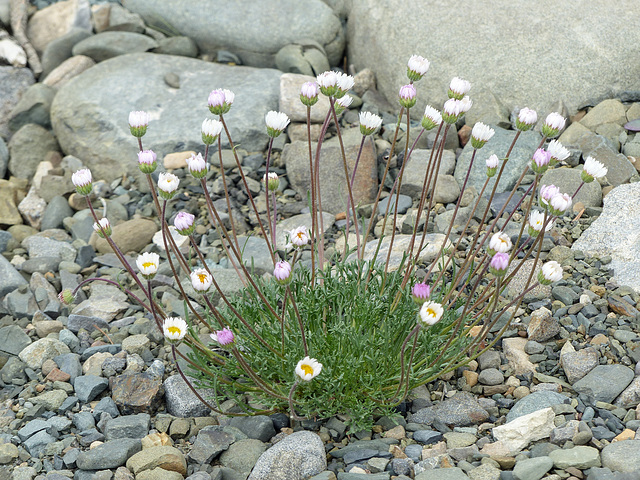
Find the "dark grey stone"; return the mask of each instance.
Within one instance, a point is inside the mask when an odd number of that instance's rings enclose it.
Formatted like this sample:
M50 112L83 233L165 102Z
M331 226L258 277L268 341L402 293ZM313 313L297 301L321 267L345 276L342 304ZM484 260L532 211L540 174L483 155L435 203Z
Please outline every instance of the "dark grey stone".
M536 148L542 139L539 133L532 131L522 133L513 149L507 166L504 170L496 191L500 193L512 190L525 165L529 163ZM493 153L502 159L511 144L516 132L497 127L493 127L496 133L482 149L477 151L467 185L474 186L479 193L487 179L486 172L486 161ZM473 148L470 141L463 150L457 161L454 175L459 184L462 185L470 164ZM496 180L497 174L489 182L486 191L491 192Z
M41 430L36 433L28 438L29 439L24 440L22 444L26 450L30 453L32 457L39 457L40 455L48 445L58 440L57 438L50 434L45 430Z
M124 438L106 442L92 449L80 453L76 461L78 468L85 470L95 470L114 469L124 465L129 457L141 451L142 447L140 439Z
M21 266L21 271L30 274L37 272L43 274L50 272L56 272L61 261L60 257L54 256L55 257L46 256L41 257L31 258L24 262Z
M56 196L48 203L42 218L41 227L42 230L57 228L61 228L63 219L67 217L71 217L73 215L73 211L65 197L59 195Z
M570 306L578 302L580 296L569 287L565 286L557 286L552 288L552 294L553 298L560 301L566 305Z
M108 331L109 327L108 323L102 319L98 317L87 316L83 315L71 314L68 318L67 325L67 329L74 333L78 333L80 329L84 329L89 332L96 330L96 326L104 331Z
M91 33L86 30L78 28L74 28L61 37L55 39L48 43L43 52L41 57L41 61L43 70L41 77L46 78L49 73L66 60L72 56L72 49L75 44L91 35Z
M412 205L412 200L410 196L406 195L401 195L397 196L394 193L393 195L386 197L379 202L378 207L378 213L383 216L387 208L387 206L391 201L391 205L389 208L389 214L393 215L395 207L396 200L394 199L398 198L398 214L404 214Z
M260 415L259 416L243 417L235 417L230 420L230 425L240 430L250 438L257 439L263 442L268 442L276 433L273 423L268 416Z
M517 418L554 405L566 403L568 399L568 397L552 391L538 391L526 396L521 399L515 404L507 415L507 423Z
M573 384L573 389L578 393L586 395L594 401L600 401L610 403L630 384L634 377L634 371L624 365L617 364L613 365L598 365L585 376Z
M180 375L174 375L164 380L165 399L167 412L177 417L192 417L206 416L210 413L210 409L200 401L186 384ZM202 391L198 392L206 398L206 390Z
M70 384L74 382L76 378L82 375L82 366L80 360L80 356L75 353L68 353L54 357L54 361L58 366L60 370L70 375Z
M57 431L54 431L51 425L47 421L40 419L34 419L21 428L17 433L20 440L24 442L27 439L39 432L43 430L47 431L47 433L57 435Z
M84 362L94 354L104 352L110 353L114 355L121 351L121 344L110 344L108 345L101 345L87 348L81 355L81 361Z
M108 441L126 438L143 438L148 434L150 425L150 415L145 413L139 413L141 414L121 416L108 421L104 430L105 437Z
M99 419L102 413L107 413L113 418L117 418L120 414L117 407L115 403L111 397L105 396L98 403L93 410L93 415L96 420Z
M28 285L27 281L2 254L0 257L0 298L4 297L7 294L16 289L21 285Z
M18 103L21 97L28 87L35 82L34 75L30 68L15 68L11 66L0 66L0 98L2 101L0 104L0 137L6 139L10 137L12 133L8 127L9 114ZM0 178L4 178L4 174Z
M466 426L481 423L485 421L489 418L488 412L481 407L474 396L465 392L459 392L452 397L440 403L435 406L422 409L408 418L408 421L418 423L431 424L439 422L445 425L462 426Z
M189 460L198 464L209 464L221 453L227 449L235 440L234 436L229 433L223 431L223 428L219 426L207 426L200 430L198 434L191 450L188 455Z
M82 431L90 429L95 427L96 423L94 417L90 412L86 411L82 411L73 415L72 421L78 431Z
M95 249L90 245L84 245L78 249L77 256L75 262L83 268L85 268L91 265L96 254Z
M16 356L26 347L32 343L30 337L17 325L11 325L0 328L0 352Z
M35 124L40 125L45 128L51 128L50 115L50 109L56 90L52 87L42 83L37 83L32 85L26 90L18 103L10 114L9 125L10 129L16 131L26 124Z
M441 432L432 430L418 430L413 433L413 439L417 442L427 445L439 442L443 439L443 435Z
M194 58L198 55L198 47L196 43L192 38L185 36L172 36L158 41L158 47L153 50L157 54L175 55Z
M8 144L10 155L8 167L11 174L19 178L29 179L32 178L39 163L43 161L48 151L59 151L58 144L53 134L43 127L36 124L26 124L19 129L11 138Z
M25 317L31 319L38 307L35 297L27 285L20 285L18 289L6 295L5 300L7 308L14 318L21 318Z
M109 384L108 379L92 375L77 376L73 383L76 395L80 401L86 403L91 401L97 397L101 393L108 388Z
M0 178L4 178L7 168L9 160L9 152L6 144L3 138L0 136ZM0 247L2 244L2 240L0 240ZM0 251L4 251L1 248Z

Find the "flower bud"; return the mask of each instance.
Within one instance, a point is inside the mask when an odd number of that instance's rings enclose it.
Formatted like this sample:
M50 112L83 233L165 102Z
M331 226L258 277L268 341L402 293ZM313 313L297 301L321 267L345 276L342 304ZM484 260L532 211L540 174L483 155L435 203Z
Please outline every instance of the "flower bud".
M344 95L344 96L335 100L334 107L336 115L337 116L341 114L346 109L350 106L353 101L353 97L349 95Z
M156 161L157 157L155 153L151 150L144 150L138 152L138 165L141 172L145 174L150 174L154 172L158 166Z
M495 133L494 129L491 128L483 123L479 122L473 126L471 135L471 139L472 147L476 149L480 149L492 138Z
M555 282L560 281L563 277L563 270L559 263L555 261L551 261L544 263L538 274L538 280L540 284L544 285L548 285Z
M412 289L412 297L415 303L421 305L428 300L431 292L431 287L425 283L415 283Z
M430 64L428 60L421 56L417 55L412 55L409 60L407 66L407 76L410 81L414 82L419 80L425 75L429 68Z
M199 179L204 178L207 173L207 166L206 162L201 154L197 153L198 154L191 154L191 157L186 160L189 171L194 178Z
M269 111L265 117L265 121L267 128L267 133L271 138L275 138L279 136L284 130L288 125L290 121L287 115L283 112Z
M105 217L92 225L94 230L100 238L110 237L112 233L112 229L109 220Z
M210 335L211 339L215 342L219 344L223 348L232 348L235 342L235 337L232 331L228 328L224 328L211 334Z
M158 184L159 194L163 199L168 200L172 198L175 194L180 182L177 176L173 174L165 172L161 172L159 176Z
M413 107L416 102L416 89L412 84L408 84L401 87L399 93L399 102L401 106L408 109Z
M497 155L493 154L486 160L487 173L487 177L491 178L491 177L495 176L499 162Z
M194 222L195 216L187 212L181 211L176 216L174 220L174 226L179 234L185 236L190 236L193 232L195 228Z
M148 113L143 111L132 111L129 115L129 125L131 134L135 137L140 138L145 135L148 125L150 119Z
M540 206L546 210L549 210L549 203L551 199L554 196L559 193L559 188L554 185L542 185L540 189L539 196L539 202Z
M274 172L269 172L267 180L266 173L263 177L262 181L268 191L275 192L279 188L280 182L278 175Z
M489 267L489 271L494 275L500 277L505 275L507 271L509 262L509 256L507 253L497 252L493 257L490 262Z
M381 126L382 122L382 118L370 112L360 112L359 116L360 126L360 130L363 135L370 135L376 132L377 129Z
M75 297L72 290L70 289L64 289L58 294L58 298L61 303L68 306L73 304Z
M537 112L526 107L523 107L520 111L516 120L516 128L521 131L527 131L533 127L537 121Z
M451 82L448 92L448 97L460 100L470 91L471 85L468 81L461 79L458 77L454 77Z
M229 90L225 89L218 89L211 92L208 98L208 104L210 112L215 115L222 115L228 112L230 109L235 97L234 93Z
M430 130L438 126L442 123L442 116L440 112L436 109L429 105L426 105L425 112L421 123L422 127L426 130Z
M551 155L541 147L534 152L531 163L531 168L534 173L539 174L543 174L548 169L551 157Z
M561 216L567 211L568 211L572 204L572 197L567 194L558 193L552 197L549 202L549 209L550 213L557 216Z
M286 261L280 261L276 263L274 269L273 274L277 282L282 285L286 285L290 283L291 279L291 265Z
M207 145L211 145L216 141L222 130L223 126L222 122L215 119L205 119L202 124L201 131L203 143Z
M543 135L548 138L553 138L558 135L561 130L564 129L566 122L565 118L557 112L551 112L546 118L541 130Z
M581 175L582 180L586 183L589 183L596 179L604 177L607 174L608 170L602 163L596 160L592 157L588 156L585 161Z
M316 82L305 82L301 88L300 99L302 103L306 106L310 107L316 104L318 100L319 92L319 88Z
M83 196L87 196L91 194L92 188L92 178L91 171L86 168L76 171L72 176L72 182L74 185L78 194Z

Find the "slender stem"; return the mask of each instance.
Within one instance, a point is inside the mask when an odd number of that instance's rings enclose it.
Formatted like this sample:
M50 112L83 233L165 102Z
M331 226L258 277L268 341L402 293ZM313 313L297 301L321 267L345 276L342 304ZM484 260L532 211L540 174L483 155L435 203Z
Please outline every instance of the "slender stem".
M294 407L293 399L293 395L295 390L299 384L300 380L296 380L292 386L289 392L288 398L290 410L290 415L292 419L300 421L306 419L303 417L301 417L296 414Z
M230 199L228 187L227 188L226 176L223 162L222 153L221 136L218 136L218 155L220 167L221 177L223 185L224 194L227 206L228 211L229 219L232 235L233 240L237 247L238 243L237 236ZM247 193L250 197L251 193L247 191Z
M366 137L366 135L363 135L359 148L354 166L349 182L351 190L353 191L353 188L358 165L361 157L361 155ZM343 257L346 257L346 253L348 249L348 239L350 231L350 198L347 199L346 218L345 245L344 249L344 253ZM357 222L357 220L354 216L354 222Z
M267 218L271 224L270 219L271 218L270 211L270 197L269 192L268 181L270 162L274 138L270 136L268 147L268 151L266 161L265 179L264 183L265 187L265 194L266 206ZM276 247L275 222L275 211L274 213L274 219L273 226L270 225L272 243L272 247L275 251ZM274 207L275 205L275 198L274 200ZM274 266L275 264L275 258L274 260Z
M176 357L176 347L172 343L172 353L175 365L180 375L185 382L201 403L202 403L208 408L216 413L224 415L225 413L217 409L205 400L195 388L185 375L180 367Z
M309 161L310 172L311 206L311 221L312 225L310 235L311 240L312 238L311 253L311 285L315 285L315 276L316 272L315 259L315 247L317 239L317 208L316 189L313 162L311 135L311 107L307 105L307 137Z
M290 290L289 286L287 284L287 291L289 292L289 296L297 318L301 333L303 345L305 356L308 356L308 349L306 337L302 320L298 310L298 308L294 298L293 294ZM284 319L284 314L283 317Z

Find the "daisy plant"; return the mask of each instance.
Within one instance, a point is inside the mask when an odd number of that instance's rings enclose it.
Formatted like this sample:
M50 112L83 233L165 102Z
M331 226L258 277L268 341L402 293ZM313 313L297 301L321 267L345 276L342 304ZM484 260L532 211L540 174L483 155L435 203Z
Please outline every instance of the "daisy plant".
M287 130L291 120L285 112L263 112L268 143L264 167L258 171L265 193L251 190L224 116L235 106L235 93L222 87L212 90L206 102L212 117L203 119L201 130L203 148L188 159L186 171L193 177L228 264L236 271L244 287L236 295L229 295L200 247L206 242L194 225L201 220L191 212L178 211L169 229L170 208L182 188L178 176L166 171L154 174L159 167L154 150L143 148L143 136L154 125L145 111L132 111L128 126L138 145L137 164L146 178L158 214L164 252L144 251L132 265L114 241L110 221L98 217L91 204L92 174L85 167L72 175L77 193L85 197L95 222L94 229L108 243L131 277L131 285L101 277L84 281L102 280L120 286L141 306L162 332L179 374L211 410L230 415L249 415L288 411L293 419L346 415L353 431L370 427L376 415L393 413L413 389L468 363L493 345L507 331L526 294L539 284L547 285L563 279L563 268L555 262L541 264L542 240L557 218L570 212L575 195L583 184L602 178L608 171L596 158L586 157L579 189L571 195L552 185L539 185L543 173L568 157L569 151L555 139L567 123L560 113L550 113L541 124L542 138L499 213L489 209L519 136L537 124L538 113L522 107L515 120L515 137L502 157L491 155L486 161L486 179L464 222L460 214L477 152L493 139L495 128L479 122L471 128L472 157L448 226L439 235L430 235L445 143L473 105L471 83L456 76L446 90L448 100L439 108L430 105L415 115L420 83L431 65L426 58L414 54L406 65L408 83L399 86L397 122L386 124L377 113L361 112L358 118L361 142L353 163L348 163L342 139L340 113L351 106L354 77L332 69L303 84L298 97L306 112L309 179L308 199L311 222L279 234L280 177L272 169L273 141ZM435 130L435 142L428 158L419 197L414 204L415 218L399 264L391 262L391 253L402 225L396 202L387 202L386 209L378 208L387 187L389 196L401 191L405 168L422 134ZM255 276L248 266L236 230L228 181L230 170L222 161L221 143L224 136L236 161L233 175L238 178L256 227L253 233L264 240L273 266L272 275ZM343 183L346 193L343 231L329 231L343 237L344 249L335 248L323 223L320 165L323 141L330 127L341 143L341 164L331 180ZM365 143L379 130L390 130L391 153L403 137L401 167L392 170L393 154L387 156L374 204L363 210L354 194L354 182ZM159 264L167 262L186 307L181 318L166 312L154 291ZM311 108L316 108L321 95L327 98L328 109L315 144L311 140ZM528 260L534 261L524 270L525 284L511 299L504 297L505 288ZM212 174L218 176L228 215L223 218L210 192ZM189 254L178 248L172 230L189 239ZM425 261L421 255L431 241L437 254L434 261ZM73 303L77 289L59 294L65 304ZM203 398L195 386L208 387L211 393ZM419 130L411 144L409 133L413 127ZM527 173L534 180L527 186L522 183ZM191 367L183 372L179 356ZM498 327L497 320L507 316L507 323ZM209 150L217 145L217 160ZM527 190L514 199L519 187Z

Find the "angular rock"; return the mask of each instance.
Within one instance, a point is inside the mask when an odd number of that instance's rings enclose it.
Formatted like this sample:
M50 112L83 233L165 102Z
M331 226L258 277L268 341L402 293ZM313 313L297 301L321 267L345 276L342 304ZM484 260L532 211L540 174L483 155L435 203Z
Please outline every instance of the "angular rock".
M624 125L627 121L626 108L619 99L608 99L601 102L590 110L580 121L582 125L591 130L594 131L601 125L607 123L612 123L620 125Z
M539 342L543 342L552 338L560 332L560 325L557 319L553 317L551 311L543 307L532 312L530 321L527 330L529 340Z
M459 392L452 397L440 403L433 407L428 407L420 410L409 418L411 422L431 424L436 418L445 424L456 426L465 426L482 423L489 418L488 412L480 406L474 396L465 392Z
M174 416L183 418L188 417L201 417L206 416L210 413L210 409L200 401L187 385L180 375L174 375L167 378L164 383L165 397L167 412ZM207 389L199 389L198 393L207 399Z
M568 381L573 384L585 376L594 368L599 364L599 359L597 351L592 348L587 348L576 352L575 350L561 353L560 361Z
M150 426L150 415L146 413L141 413L134 415L126 415L108 420L104 428L104 434L107 441L129 438L138 439L144 438L148 434Z
M221 453L227 449L235 440L234 436L229 433L223 431L221 427L216 425L205 427L199 431L192 448L188 455L189 460L198 464L209 464Z
M630 408L634 408L640 404L640 376L635 378L623 392L619 396L614 403L616 406L621 407L626 409Z
M85 403L88 403L94 399L108 387L109 383L108 379L92 375L83 375L75 378L74 383L74 389L79 400Z
M598 365L585 376L572 385L576 392L584 394L592 398L594 402L599 401L610 403L631 383L634 377L634 371L623 365L615 364L617 365Z
M280 73L273 70L260 70L243 67L231 67L188 58L145 53L120 56L101 63L77 76L59 90L52 105L51 114L53 129L64 152L81 158L92 171L94 179L114 180L126 172L143 181L142 186L146 184L132 158L136 158L137 147L130 134L127 119L134 103L136 109L145 110L152 116L151 124L144 141L151 145L160 159L170 152L188 150L203 152L200 131L204 112L196 107L205 104L207 97L213 88L232 88L235 94L234 106L225 116L233 141L249 151L260 151L266 146L268 139L262 114L277 108ZM190 72L182 75L180 89L172 89L164 81L165 75L174 72ZM223 148L228 148L228 141L223 134ZM216 78L216 85L211 85L210 78Z
M626 16L632 10L637 13L640 7L632 2L613 5L606 0L589 2L589 20L579 22L580 31L589 32L590 45L608 53L599 59L592 56L592 76L584 78L582 65L574 62L576 49L575 38L568 37L552 25L556 18L579 19L583 9L576 4L564 3L551 10L542 4L517 5L509 2L501 3L497 12L484 2L473 3L462 16L448 3L429 4L429 8L420 9L399 0L382 3L372 0L353 2L349 17L348 29L349 59L357 71L370 67L376 75L378 90L391 100L396 100L399 86L406 83L406 62L416 51L416 45L429 45L428 50L417 52L428 57L434 67L427 73L427 85L419 84L418 102L415 108L418 113L429 103L439 108L446 99L446 90L452 77L458 75L472 82L471 98L475 100L476 92L489 86L493 94L510 109L527 106L538 111L538 118L543 119L553 109L559 88L564 92L563 99L571 115L586 104L594 104L603 98L613 98L610 85L620 91L636 89L635 79L627 72L628 42L640 35L631 25L620 26L617 19ZM516 39L529 25L541 25L526 37L531 44L552 46L554 57L543 70L535 72L531 69L541 52L536 48L525 52ZM392 28L388 22L389 11L399 18L409 18L421 28L408 36L402 27ZM449 40L451 31L465 32L466 54L461 59L457 46ZM487 56L492 51L502 52L499 57ZM427 89L429 94L421 97L421 89ZM474 28L479 24L486 27L487 31ZM610 38L613 30L617 33L615 41ZM527 72L526 78L514 72ZM575 25L569 19L567 25Z
M578 145L582 151L583 157L592 156L605 166L608 169L606 177L611 185L616 186L627 183L632 176L638 172L625 155L619 153L611 148L604 137L597 135L585 135L579 140Z
M272 420L268 416L262 415L246 417L238 417L232 418L229 424L233 427L237 428L244 433L250 438L257 439L265 443L269 441L276 433Z
M423 189L424 178L429 163L429 159L432 151L427 149L415 149L411 155L408 162L405 167L400 193L408 195L415 199L419 199ZM449 150L444 149L439 172L440 175L452 175L455 165L455 153Z
M531 442L549 437L554 427L554 422L555 414L551 408L543 408L524 415L519 416L505 424L492 429L493 436L507 448L510 454L514 454L527 447Z
M53 88L41 83L37 83L29 87L11 113L9 123L9 128L16 131L26 124L35 124L40 125L45 128L51 127L50 118L50 108L55 92Z
M344 32L340 21L329 6L318 0L311 0L303 5L293 0L269 0L252 5L224 2L216 4L216 15L219 20L219 28L212 29L201 14L210 7L206 0L188 2L177 0L166 1L161 4L148 0L126 0L123 4L129 11L139 14L148 25L157 27L162 31L170 25L172 30L192 38L196 41L201 52L215 54L220 50L226 50L238 56L244 65L273 68L275 64L275 54L284 46L306 39L306 43L316 45L325 50L332 66L339 63L344 45ZM239 22L247 26L240 31L232 26ZM264 25L269 25L269 31L265 32ZM176 11L182 12L179 16L174 15ZM288 12L285 17L280 12Z
M320 166L320 175L322 179L320 188L323 211L335 214L346 211L347 201L348 196L342 156L338 138L334 137L324 142L321 147ZM356 204L365 204L374 202L378 186L377 160L373 141L369 138L364 144L353 185L353 197ZM285 145L281 157L285 163L288 177L293 189L305 198L310 188L308 142L296 142ZM359 128L351 128L342 132L349 176L351 177L362 138ZM312 144L313 159L315 160L316 144Z
M31 338L17 325L11 325L0 328L0 353L17 356L24 348L31 344Z
M513 366L516 374L522 374L530 372L532 373L536 371L535 366L530 360L524 349L528 339L520 338L505 338L503 341L503 351L511 366Z
M116 441L108 441L89 450L80 452L76 461L78 468L85 470L95 470L114 469L124 465L129 457L141 451L142 447L140 440L131 438L123 438Z
M91 35L89 31L79 28L74 28L63 36L52 41L47 45L42 54L41 60L43 71L40 78L45 78L57 67L72 56L72 49L75 44Z
M225 466L242 473L249 473L252 469L266 448L265 444L255 439L244 439L235 442L225 451L220 455L220 463Z
M112 398L120 411L124 415L142 412L154 412L159 406L163 396L162 379L146 372L144 373L126 373L112 378L111 381Z

